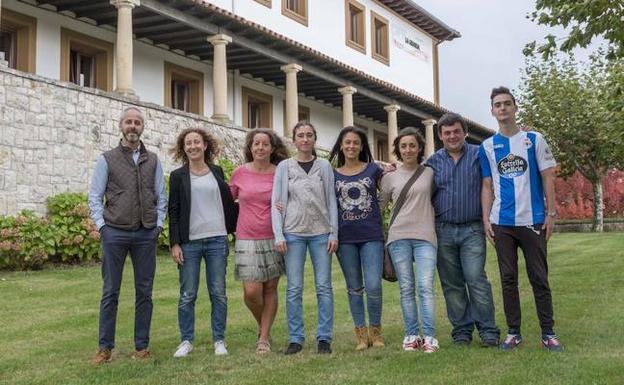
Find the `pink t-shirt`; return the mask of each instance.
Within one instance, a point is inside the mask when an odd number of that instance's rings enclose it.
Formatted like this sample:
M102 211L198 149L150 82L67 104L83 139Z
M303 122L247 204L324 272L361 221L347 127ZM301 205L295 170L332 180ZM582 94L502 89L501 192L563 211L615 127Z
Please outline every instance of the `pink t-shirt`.
M235 169L231 176L230 187L233 197L238 200L240 206L236 232L237 239L254 240L270 239L274 238L272 229L271 212L271 199L274 175L274 172L268 173L259 173L249 170L244 164Z

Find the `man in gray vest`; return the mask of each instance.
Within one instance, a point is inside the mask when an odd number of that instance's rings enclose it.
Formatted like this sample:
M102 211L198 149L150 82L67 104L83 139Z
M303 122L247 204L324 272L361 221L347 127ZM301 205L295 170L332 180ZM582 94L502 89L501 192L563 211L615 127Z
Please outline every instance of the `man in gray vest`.
M135 320L134 335L136 351L132 358L145 359L150 357L148 346L153 304L151 296L155 271L157 240L163 225L167 205L163 170L156 154L148 151L140 139L144 129L144 119L141 111L134 107L125 109L119 122L122 138L117 147L102 154L97 158L89 192L89 204L92 218L100 232L103 251L102 264L103 289L100 307L99 330L99 350L92 362L100 364L110 361L114 342L119 293L126 256L130 253L134 272L135 290Z

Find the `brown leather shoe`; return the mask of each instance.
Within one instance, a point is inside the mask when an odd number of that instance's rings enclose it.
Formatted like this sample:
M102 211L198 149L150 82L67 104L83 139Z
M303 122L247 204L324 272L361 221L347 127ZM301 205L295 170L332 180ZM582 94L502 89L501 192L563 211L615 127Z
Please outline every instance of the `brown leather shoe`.
M105 363L110 362L112 354L111 350L109 349L104 349L100 348L96 354L96 355L92 360L93 364L98 365L104 364Z
M150 359L151 358L151 354L149 350L146 348L147 349L137 350L136 350L132 356L133 359L142 360Z

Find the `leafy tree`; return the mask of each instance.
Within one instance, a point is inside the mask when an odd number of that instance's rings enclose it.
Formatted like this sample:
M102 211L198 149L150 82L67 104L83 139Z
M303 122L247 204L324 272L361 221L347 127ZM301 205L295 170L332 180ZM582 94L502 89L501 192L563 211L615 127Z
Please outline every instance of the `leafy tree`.
M561 167L560 175L564 177L571 176L577 170L592 183L594 199L593 203L594 231L602 231L603 223L603 178L611 168L622 168L624 162L624 59L608 60L602 51L598 51L585 66L579 65L571 55L565 59L551 58L541 62L536 59L529 59L521 83L519 101L522 108L519 114L521 122L545 134L551 144L553 152Z
M536 51L546 59L553 56L557 48L565 52L570 52L576 47L587 47L594 37L603 37L609 44L608 55L609 59L624 58L624 1L620 0L537 0L535 10L526 17L539 24L552 27L559 26L569 29L569 33L558 47L557 41L555 35L547 35L543 44L536 48L536 42L529 43L525 49L525 54L528 55Z

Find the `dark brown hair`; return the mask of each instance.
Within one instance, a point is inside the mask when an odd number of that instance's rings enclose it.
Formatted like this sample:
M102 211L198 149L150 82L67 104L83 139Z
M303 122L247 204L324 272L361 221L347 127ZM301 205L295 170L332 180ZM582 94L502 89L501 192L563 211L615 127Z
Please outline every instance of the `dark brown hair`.
M317 132L314 126L308 121L302 120L304 121L299 121L293 128L292 132L292 136L293 142L294 142L297 130L300 128L305 127L310 127L312 130L314 135L315 143L317 140ZM312 154L316 157L317 155L315 149L313 147Z
M514 105L516 105L516 101L514 96L508 88L503 86L501 86L492 89L490 97L491 101L491 105L493 106L493 100L497 95L506 94L510 96L512 100Z
M219 151L219 143L215 137L204 130L204 129L195 127L197 128L188 128L182 131L178 136L176 140L176 145L170 149L170 152L176 162L181 162L188 165L189 161L184 149L185 145L185 137L190 133L196 133L200 135L203 141L207 146L204 152L204 161L208 164L212 164Z
M369 163L374 161L368 142L368 139L366 134L361 128L353 126L347 126L342 129L330 153L329 160L331 162L336 162L336 167L342 167L345 163L345 157L343 152L341 149L341 145L344 138L347 133L353 133L358 135L360 139L362 147L358 157L359 160L365 163Z
M253 157L251 149L254 139L257 134L264 134L268 136L270 141L271 147L270 163L276 165L283 160L289 157L288 150L281 139L273 130L264 128L257 128L248 132L245 139L244 156L245 162L253 162Z
M419 130L414 127L404 127L399 133L393 142L393 153L398 160L401 161L403 160L400 154L399 147L400 141L403 137L410 136L414 136L418 142L419 152L417 158L418 164L422 163L424 156L425 141L422 135Z
M458 122L460 123L464 134L468 133L468 128L466 122L462 116L456 113L448 112L441 117L437 123L438 134L440 135L442 131L442 127L447 127L452 126Z

